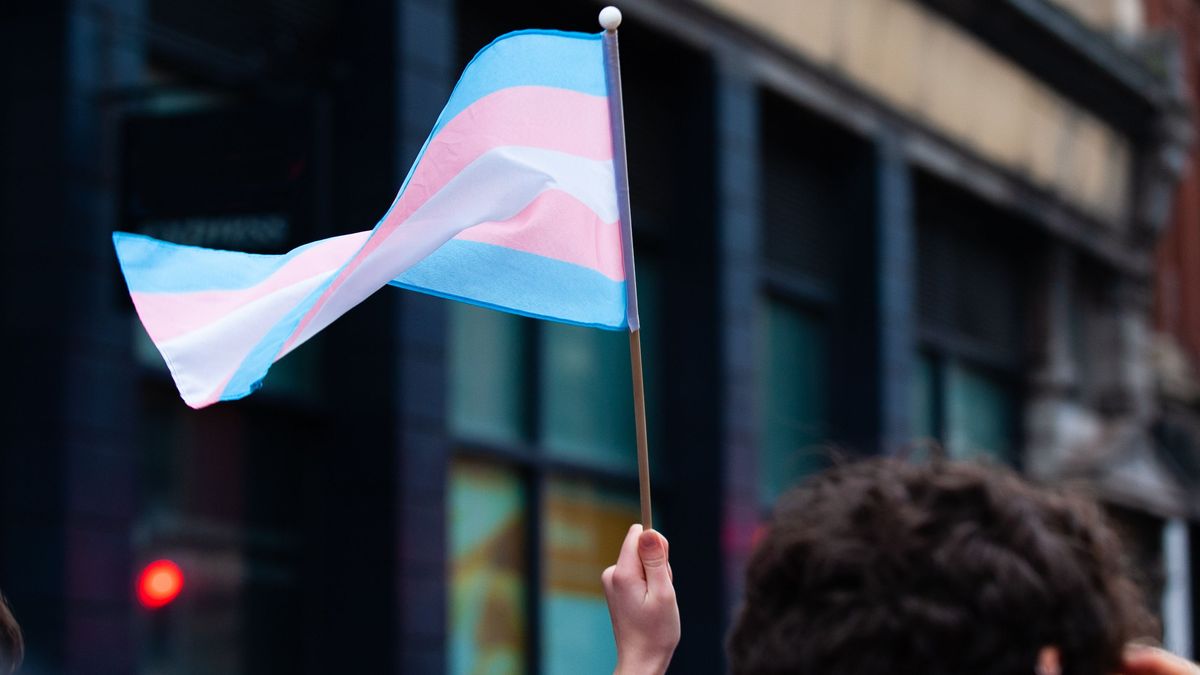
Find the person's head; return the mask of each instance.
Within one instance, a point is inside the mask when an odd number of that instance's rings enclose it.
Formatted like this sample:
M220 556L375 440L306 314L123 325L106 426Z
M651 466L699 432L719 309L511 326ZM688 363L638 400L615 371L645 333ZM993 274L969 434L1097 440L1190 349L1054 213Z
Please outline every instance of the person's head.
M14 672L20 665L23 658L23 641L20 629L10 610L2 594L0 594L0 675L8 675Z
M845 675L912 672L927 675L1027 675L1034 672L1043 648L1056 648L1064 675L1102 675L1117 671L1123 644L1154 629L1139 591L1125 573L1123 553L1098 507L1086 499L1036 488L1006 469L948 462L916 465L897 460L874 459L836 467L816 476L781 499L768 530L748 566L744 604L729 639L731 670L738 675L779 673Z

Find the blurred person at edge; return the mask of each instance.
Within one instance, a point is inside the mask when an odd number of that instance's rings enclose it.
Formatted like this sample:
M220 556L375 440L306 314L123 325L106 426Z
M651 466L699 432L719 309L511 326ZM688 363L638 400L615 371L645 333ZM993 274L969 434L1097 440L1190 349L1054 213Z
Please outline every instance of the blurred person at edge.
M0 594L0 675L11 675L19 668L23 658L23 641L21 631L8 606L2 594Z
M1200 667L1158 649L1132 642L1157 630L1130 575L1116 537L1096 504L1080 496L1036 488L1006 468L942 461L918 465L895 459L872 459L835 467L815 476L780 499L771 522L748 564L744 601L728 640L729 669L736 675L873 675L892 672L936 675L1200 675ZM663 674L680 638L680 627L666 540L659 533L632 526L616 561L602 576L618 651L617 675Z

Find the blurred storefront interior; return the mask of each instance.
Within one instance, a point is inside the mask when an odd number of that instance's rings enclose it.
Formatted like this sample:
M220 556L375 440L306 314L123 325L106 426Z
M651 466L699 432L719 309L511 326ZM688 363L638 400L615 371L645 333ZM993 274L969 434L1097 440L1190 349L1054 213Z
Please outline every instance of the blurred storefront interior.
M604 673L616 661L598 579L638 511L626 336L533 321L397 290L382 291L277 365L255 396L196 412L185 407L131 309L109 242L112 230L141 232L184 243L271 253L371 225L385 212L464 63L499 33L528 26L595 31L599 2L446 0L58 0L0 8L0 197L3 342L14 392L0 414L0 584L29 635L28 673ZM1124 529L1171 647L1190 653L1200 628L1200 174L1193 135L1200 102L1200 3L1195 0L645 0L625 5L621 39L633 208L644 332L656 521L669 538L685 631L675 662L679 672L716 672L754 537L778 494L837 457L879 453L991 458L1053 485L1078 485L1099 495ZM175 561L185 580L178 598L158 610L141 606L133 583L147 562Z

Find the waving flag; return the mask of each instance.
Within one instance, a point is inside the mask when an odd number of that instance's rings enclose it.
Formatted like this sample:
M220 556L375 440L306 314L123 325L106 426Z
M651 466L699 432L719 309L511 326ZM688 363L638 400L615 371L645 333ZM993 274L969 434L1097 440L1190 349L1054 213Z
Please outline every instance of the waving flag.
M178 245L135 234L114 233L114 245L138 315L168 365L184 402L196 408L254 392L272 364L386 284L534 317L616 330L637 326L636 304L627 302L621 225L613 159L614 148L601 35L547 31L521 31L499 37L470 61L389 210L372 230L318 241L281 255L259 255Z

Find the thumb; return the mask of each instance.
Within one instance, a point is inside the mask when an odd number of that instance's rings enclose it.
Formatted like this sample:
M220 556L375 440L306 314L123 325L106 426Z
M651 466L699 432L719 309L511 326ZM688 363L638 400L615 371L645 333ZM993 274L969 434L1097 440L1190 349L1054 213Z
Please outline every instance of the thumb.
M645 572L648 588L652 591L657 587L665 585L669 587L671 583L668 561L667 551L663 537L656 530L648 530L639 535L638 552Z

